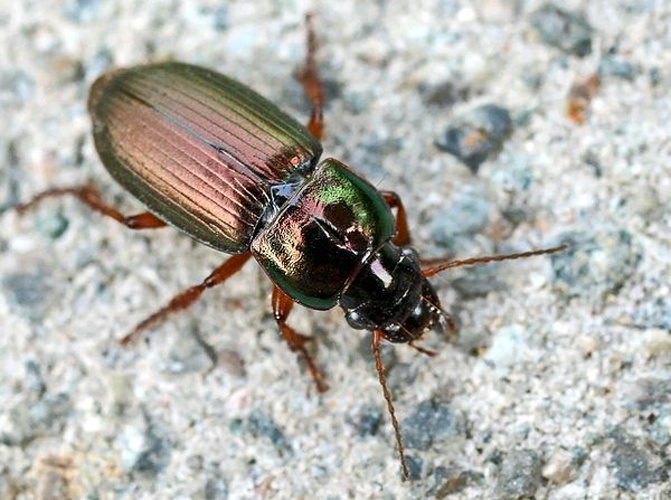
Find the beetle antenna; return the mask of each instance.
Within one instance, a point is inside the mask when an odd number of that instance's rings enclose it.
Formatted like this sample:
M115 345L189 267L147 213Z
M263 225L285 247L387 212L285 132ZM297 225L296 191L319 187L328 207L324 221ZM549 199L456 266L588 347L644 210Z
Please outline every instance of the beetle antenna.
M390 392L387 386L383 363L380 351L380 344L383 333L379 330L373 330L372 345L379 382L381 386L394 431L399 457L401 462L404 479L409 479L409 471L407 461L405 456L401 433L399 424L395 414L395 411Z
M524 258L539 255L555 253L566 249L568 245L565 244L551 248L520 253L493 255L470 258L459 260L448 261L436 264L422 270L423 277L430 277L450 268L474 265L479 265L494 262Z

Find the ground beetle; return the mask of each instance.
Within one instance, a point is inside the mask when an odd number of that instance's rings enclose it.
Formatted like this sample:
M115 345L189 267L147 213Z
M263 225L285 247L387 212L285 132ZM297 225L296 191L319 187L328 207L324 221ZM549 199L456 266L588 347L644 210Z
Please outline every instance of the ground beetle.
M139 324L121 342L126 343L173 312L187 308L197 300L205 289L223 283L253 256L273 283L272 306L275 319L290 348L302 356L320 393L328 388L321 372L306 349L307 338L285 323L295 302L312 309L327 310L339 304L352 328L371 330L375 364L394 430L404 476L409 476L401 435L386 382L380 352L380 340L409 344L427 355L432 353L413 344L431 327L443 324L455 329L427 278L449 268L558 252L564 246L516 254L487 256L463 260L441 259L423 262L411 246L404 207L395 192L382 192L333 157L318 162L321 154L323 87L315 63L316 39L308 16L307 59L300 78L313 109L307 129L247 86L206 68L175 62L154 64L113 71L100 77L91 88L88 104L96 150L110 174L148 208L147 212L127 217L103 202L95 188L84 186L47 190L17 208L21 213L47 197L72 195L95 210L135 230L171 225L207 246L232 255L201 283L184 291Z

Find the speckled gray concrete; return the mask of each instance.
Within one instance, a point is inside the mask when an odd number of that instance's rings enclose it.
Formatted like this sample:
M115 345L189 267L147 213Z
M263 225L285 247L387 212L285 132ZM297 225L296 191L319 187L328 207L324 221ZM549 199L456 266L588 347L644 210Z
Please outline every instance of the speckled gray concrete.
M592 51L583 58L548 44L531 28L530 15L542 4L493 0L388 2L238 2L40 1L20 0L0 6L0 498L106 498L444 498L670 498L671 388L671 215L671 5L667 2L570 1L562 3L592 25ZM429 258L450 251L463 256L541 247L566 239L574 245L565 255L455 272L435 279L441 298L461 325L456 345L432 333L424 344L441 352L432 360L400 345L385 350L390 381L417 481L403 484L365 333L349 330L338 310L326 313L296 311L291 323L318 338L318 358L332 389L321 397L276 332L268 307L270 286L254 264L189 311L156 328L139 346L123 351L114 341L179 289L201 280L222 258L168 229L135 234L90 212L72 200L50 201L20 219L7 208L44 188L91 181L128 213L140 210L109 178L94 154L85 107L87 88L96 76L111 67L172 58L207 65L244 81L302 120L308 112L294 75L304 56L303 13L310 8L317 14L321 69L331 92L325 150L404 198L418 249ZM481 165L477 174L433 144L452 119L486 102L510 109L515 128L499 154ZM600 68L604 79L581 127L565 118L565 98L571 85Z

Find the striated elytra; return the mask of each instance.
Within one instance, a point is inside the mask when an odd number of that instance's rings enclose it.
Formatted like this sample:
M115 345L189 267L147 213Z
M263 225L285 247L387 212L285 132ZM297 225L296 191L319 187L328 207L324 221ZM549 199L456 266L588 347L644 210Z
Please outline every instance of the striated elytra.
M179 63L163 63L113 71L99 78L91 88L88 105L96 148L104 165L116 180L161 219L203 243L225 253L241 253L248 250L256 229L271 203L273 186L280 185L313 169L322 149L318 141L302 126L272 103L238 82L205 68Z
M321 161L323 86L318 76L314 57L316 48L314 32L308 22L308 54L301 81L314 108L307 128L245 85L213 71L201 67L175 62L148 65L113 71L99 78L91 88L88 105L95 144L101 160L114 179L146 206L149 211L128 217L103 202L97 190L89 186L49 189L16 208L22 212L46 198L72 194L89 207L135 230L171 225L200 242L222 252L233 254L200 283L179 293L122 339L123 344L174 312L188 308L207 289L224 282L253 257L273 282L272 305L274 318L289 347L303 358L319 392L328 389L321 371L304 345L310 339L286 324L294 303L322 311L340 305L351 328L371 330L376 370L391 419L404 476L409 474L399 426L386 382L380 350L381 340L406 343L427 354L433 353L414 345L430 327L447 325L452 332L456 329L427 278L450 268L558 252L564 246L521 253L454 260L447 258L422 261L411 246L404 206L394 192L382 192L337 159L328 158Z

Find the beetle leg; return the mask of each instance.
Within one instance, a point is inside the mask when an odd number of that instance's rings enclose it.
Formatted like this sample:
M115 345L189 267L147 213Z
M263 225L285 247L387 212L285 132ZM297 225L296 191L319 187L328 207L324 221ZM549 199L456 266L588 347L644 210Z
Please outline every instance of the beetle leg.
M407 220L406 212L403 204L399 196L395 192L389 191L381 191L382 195L387 203L392 209L396 209L396 233L392 239L393 243L399 246L406 246L410 245L411 241Z
M321 371L314 361L312 357L305 348L305 343L312 338L299 333L285 323L294 305L294 301L276 286L273 287L272 304L274 318L284 338L292 351L300 353L305 361L317 388L318 392L325 392L328 388Z
M199 284L191 287L174 296L167 304L136 325L134 329L120 340L121 345L127 345L132 341L144 330L163 320L172 313L186 309L199 299L203 292L207 289L220 284L239 271L246 261L251 257L251 252L241 254L233 255L217 268L204 280Z
M317 41L311 14L306 14L306 22L307 36L306 41L307 49L305 65L299 74L299 79L304 88L305 94L312 104L312 110L309 122L307 127L311 134L320 142L323 135L324 124L323 115L324 93L323 83L319 76L315 56L317 49Z
M166 223L154 215L149 212L145 212L130 216L125 216L117 210L103 202L98 191L89 185L72 187L49 189L34 196L31 200L16 207L16 211L21 214L32 208L43 200L48 198L72 195L95 211L112 218L131 229L144 229L164 227Z

